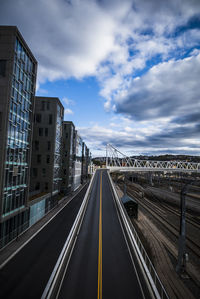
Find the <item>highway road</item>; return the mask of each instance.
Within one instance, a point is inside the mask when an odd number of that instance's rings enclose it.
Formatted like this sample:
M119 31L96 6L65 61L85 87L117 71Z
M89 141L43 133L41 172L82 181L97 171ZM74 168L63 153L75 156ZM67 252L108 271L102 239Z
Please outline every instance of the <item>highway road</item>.
M74 249L65 274L59 295L59 299L63 298L72 299L103 299L107 299L151 298L148 291L145 281L141 273L135 257L131 255L120 223L115 205L107 172L106 170L98 170L95 176L87 209Z
M75 219L85 194L87 187L86 187L46 226L20 251L0 270L0 298L5 299L24 299L22 298L31 299L31 298L40 299L42 294L64 244Z

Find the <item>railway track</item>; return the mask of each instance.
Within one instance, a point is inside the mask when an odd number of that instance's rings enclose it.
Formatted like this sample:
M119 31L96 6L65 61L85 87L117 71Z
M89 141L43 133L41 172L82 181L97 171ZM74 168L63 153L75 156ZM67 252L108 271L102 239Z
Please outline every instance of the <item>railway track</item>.
M189 212L186 215L187 223L189 223L199 230L200 230L200 216L197 218L196 216L192 216ZM177 209L173 207L173 208L169 205L167 203L163 204L160 202L159 201L159 205L163 207L163 209L168 211L174 215L177 215L175 216L180 217L180 213ZM129 188L131 188L134 193L136 192L136 196L138 195L137 192L138 191L133 190L133 189L130 185ZM150 202L153 205L153 204L154 203L146 198L146 200ZM157 197L154 193L153 196L156 200L157 198ZM157 207L159 206L156 203L154 206Z
M200 222L198 220L194 219L194 217L189 214L186 215L187 222L194 226L195 227L200 230ZM180 212L176 210L175 210L166 204L165 206L162 204L161 204L163 208L167 210L178 217L180 217Z
M146 211L147 211L158 221L173 235L178 239L179 235L179 231L176 226L167 220L167 214L166 210L171 212L175 215L179 217L180 217L180 213L176 212L175 213L171 211L172 209L168 207L167 208L162 206L162 208L160 207L156 204L150 201L146 198L142 198L142 197L138 195L138 193L130 188L130 186L127 186L127 193L129 196L133 196ZM198 257L200 257L200 248L199 244L198 244L188 236L186 236L187 243L187 247ZM196 223L195 223L191 220L190 219L191 224L200 229L200 226Z
M192 216L189 211L188 211L186 215L187 222L194 226L195 227L200 230L200 215L199 217L195 216ZM173 208L169 205L166 203L163 205L161 201L159 204L166 210L167 210L173 214L179 217L180 217L180 210L176 209L178 208L173 207ZM159 200L159 198L157 198L156 194L153 194L153 196L154 198ZM185 197L188 197L188 193L187 196ZM188 200L187 198L186 203ZM191 197L190 200L191 202ZM187 210L187 207L186 208Z
M163 203L159 201L159 205L153 202L146 198L144 199L149 202L151 204L156 208L156 207L161 209L159 206L163 207L162 208L163 210L168 211L174 215L178 217L180 217L180 212L174 206L173 208L169 205L167 203L163 204ZM188 213L186 215L187 223L189 223L195 227L200 230L200 220ZM131 188L134 193L136 193L136 196L138 196L137 192L135 190L134 191L130 185L129 188ZM157 198L157 197L154 193L153 196L156 200Z

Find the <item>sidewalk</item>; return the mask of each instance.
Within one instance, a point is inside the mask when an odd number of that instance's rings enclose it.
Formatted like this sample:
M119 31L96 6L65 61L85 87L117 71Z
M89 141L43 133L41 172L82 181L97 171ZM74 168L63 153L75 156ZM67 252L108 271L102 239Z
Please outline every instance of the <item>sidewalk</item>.
M85 184L80 186L76 191L69 195L64 197L60 200L59 199L58 205L57 205L43 217L25 231L10 243L3 248L0 252L0 270L4 265L8 260L9 260L24 246L46 225L50 222L52 218L56 216L76 195L88 184L86 182Z

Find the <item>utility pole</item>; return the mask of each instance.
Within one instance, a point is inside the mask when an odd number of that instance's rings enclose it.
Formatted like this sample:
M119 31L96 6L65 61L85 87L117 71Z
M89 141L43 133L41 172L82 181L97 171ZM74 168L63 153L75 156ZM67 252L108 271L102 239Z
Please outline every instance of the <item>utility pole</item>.
M186 214L186 206L185 197L187 193L189 186L193 184L194 183L192 180L191 182L185 185L181 190L180 198L181 202L181 209L180 228L179 236L178 251L178 259L176 268L176 272L178 273L182 273L185 271L186 263L188 260L188 255L186 252Z

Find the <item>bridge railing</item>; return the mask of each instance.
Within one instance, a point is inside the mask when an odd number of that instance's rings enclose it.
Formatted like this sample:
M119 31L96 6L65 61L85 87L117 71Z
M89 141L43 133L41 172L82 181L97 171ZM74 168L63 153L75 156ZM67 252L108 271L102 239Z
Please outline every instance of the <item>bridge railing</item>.
M149 170L166 171L170 170L171 171L183 171L200 172L200 163L189 162L185 161L164 161L144 160L140 160L131 158L125 155L121 152L112 146L113 145L108 144L107 146L106 155L106 164L107 168L113 171L120 170L141 171L145 171Z
M123 205L119 198L112 180L109 173L108 172L110 182L111 184L114 195L115 201L126 233L130 241L130 244L134 253L136 253L136 256L145 276L146 277L149 284L150 291L152 292L154 298L161 299L159 298L165 299L169 299L168 295L151 261L148 256L140 239L136 231L131 222Z

